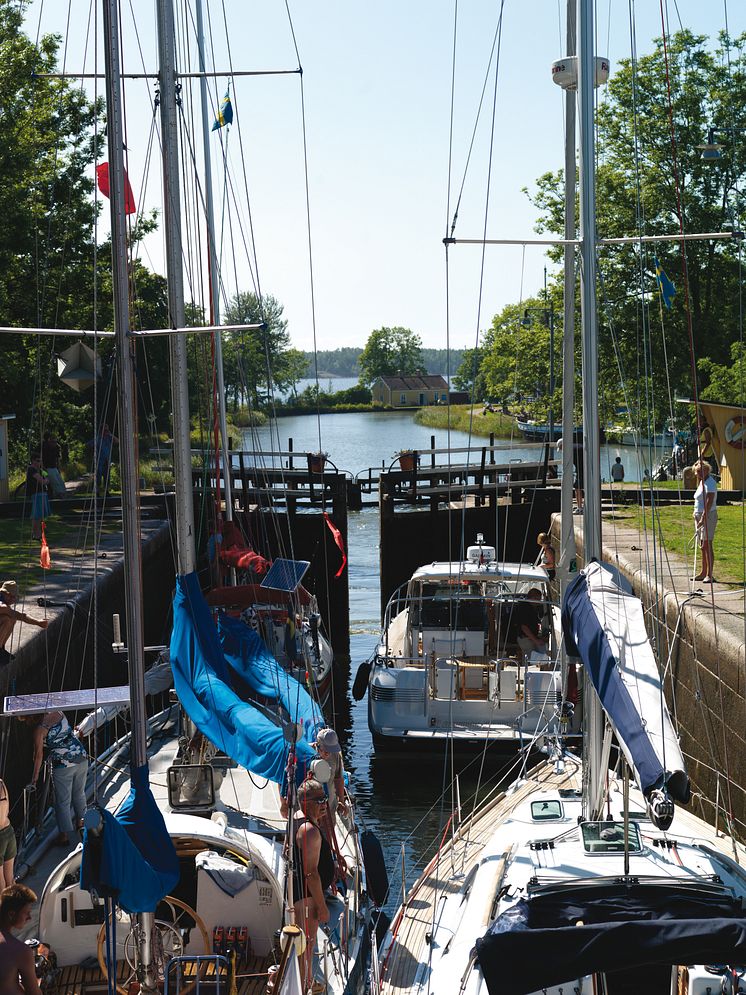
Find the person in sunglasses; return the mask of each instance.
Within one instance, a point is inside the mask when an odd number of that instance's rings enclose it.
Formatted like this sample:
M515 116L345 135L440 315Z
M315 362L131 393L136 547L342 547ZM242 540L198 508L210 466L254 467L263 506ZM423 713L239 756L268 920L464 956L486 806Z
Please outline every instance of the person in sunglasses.
M331 886L334 876L334 860L330 846L319 826L325 815L327 798L321 783L309 777L297 789L297 811L294 819L293 860L293 896L296 922L305 932L307 942L303 965L303 991L309 990L315 994L324 990L324 985L313 981L313 956L318 925L329 921L329 912L324 895L325 889Z

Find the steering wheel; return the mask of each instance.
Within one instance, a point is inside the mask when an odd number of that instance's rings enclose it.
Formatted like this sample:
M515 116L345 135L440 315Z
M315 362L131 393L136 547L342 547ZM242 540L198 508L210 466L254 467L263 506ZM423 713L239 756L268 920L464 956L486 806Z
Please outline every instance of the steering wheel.
M184 955L185 948L189 944L191 931L196 928L199 934L197 945L199 949L191 951L194 957L211 953L210 939L203 921L192 907L174 896L167 896L159 903L153 927L152 947L154 968L158 981L164 982L170 958ZM122 978L117 977L117 991L122 995L129 995L131 982L138 980L140 939L140 926L135 916L117 907L110 915L108 926L112 926L115 919L117 926L116 962L124 961L127 969ZM108 979L109 973L106 958L106 935L107 923L103 922L98 935L97 957L104 979ZM194 980L179 985L180 995L188 995L197 984L199 972L195 971ZM118 965L115 969L118 976Z

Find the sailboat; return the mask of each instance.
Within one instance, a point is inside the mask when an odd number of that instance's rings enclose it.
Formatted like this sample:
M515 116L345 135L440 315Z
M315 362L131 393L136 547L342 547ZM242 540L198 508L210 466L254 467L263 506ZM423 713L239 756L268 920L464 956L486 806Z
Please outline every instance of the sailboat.
M177 206L180 200L176 124L177 77L172 4L157 3L171 347L178 573L170 654L176 696L165 710L149 719L145 705L143 610L138 493L135 372L129 314L118 0L105 0L103 7L112 244L126 590L126 648L130 673L128 687L56 696L55 707L129 703L133 730L96 761L105 776L96 775L94 801L86 816L84 842L59 862L49 855L32 869L28 881L40 894L39 935L57 957L48 990L83 990L107 983L124 995L136 990L153 992L170 981L183 993L203 981L207 970L241 992L263 992L271 979L276 992L301 991L297 960L303 946L303 923L295 923L292 892L294 771L305 765L323 782L325 773L310 744L324 721L318 704L278 665L254 631L226 615L216 628L197 579L194 541L181 240ZM362 990L369 939L366 880L352 806L348 816L336 820L336 893L328 899L330 922L315 935L314 990L340 994ZM6 699L6 710L22 715L49 709L51 696L43 694ZM278 785L287 774L290 821L282 814Z
M585 567L566 584L562 617L568 671L579 669L582 677L583 757L569 751L561 729L570 726L572 703L566 689L559 711L560 733L548 743L549 758L505 789L494 792L445 840L398 911L379 958L374 958L372 988L375 993L485 993L508 995L637 992L686 995L743 991L746 971L746 848L684 808L691 796L681 750L664 699L657 662L646 633L642 605L601 561L595 293L596 244L593 116L594 41L593 2L580 0L577 84L581 123L581 217L584 447L586 496L583 520ZM564 424L572 426L572 399L565 397ZM574 93L568 99L569 120L574 121ZM565 181L575 174L573 151ZM610 770L613 741L618 756ZM570 276L565 285L570 297L574 283Z

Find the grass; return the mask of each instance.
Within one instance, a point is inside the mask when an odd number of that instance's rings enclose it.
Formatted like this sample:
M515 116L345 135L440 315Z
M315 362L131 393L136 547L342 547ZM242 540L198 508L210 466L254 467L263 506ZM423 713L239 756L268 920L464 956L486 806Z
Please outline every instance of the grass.
M65 515L52 514L46 521L46 536L50 550L52 567L49 571L43 571L39 564L40 543L31 538L31 524L29 519L2 519L2 538L0 542L0 578L17 580L19 598L29 589L41 583L45 576L64 573L70 569L69 559L85 544L89 550L93 545L92 524L86 533L82 515L78 513ZM120 531L120 524L115 520L106 518L98 522L99 530L106 535Z
M513 417L504 415L499 412L488 412L484 415L482 404L473 406L469 405L431 406L418 409L414 417L415 423L428 427L440 429L450 429L466 432L470 432L474 435L488 437L493 432L496 438L505 439L516 435Z
M739 503L718 507L718 524L714 539L715 575L718 580L743 584L745 579L744 548L744 505ZM662 506L655 511L655 537L659 542L661 538L665 549L684 558L691 567L694 561L692 504L687 503L680 506ZM648 536L653 537L651 511L634 506L626 506L617 510L614 514L604 515L604 520L643 532L646 528Z

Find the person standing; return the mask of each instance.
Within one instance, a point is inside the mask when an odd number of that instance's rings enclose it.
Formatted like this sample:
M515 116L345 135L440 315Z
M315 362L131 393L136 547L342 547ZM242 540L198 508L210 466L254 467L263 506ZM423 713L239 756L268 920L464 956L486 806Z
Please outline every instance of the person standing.
M614 463L611 467L611 478L614 483L622 483L625 478L625 471L621 459L621 457L617 456Z
M38 620L17 610L13 606L17 600L17 586L15 580L9 580L0 585L0 666L11 663L12 657L6 647L11 638L15 624L19 621L34 625L44 629L48 628L48 620L44 619Z
M331 776L327 786L329 805L329 811L332 818L332 823L338 809L342 815L346 813L347 807L345 800L344 768L341 748L336 731L331 728L322 728L317 735L315 745L319 756L328 763L331 770Z
M13 931L22 929L31 919L31 908L38 898L29 887L19 883L14 883L0 891L0 995L17 995L21 993L28 995L42 995L36 974L33 949L13 935Z
M95 481L97 494L101 496L105 496L108 484L113 446L119 441L111 432L108 424L104 423L98 436L88 444L94 448L94 457L96 461Z
M702 459L693 464L699 483L694 495L694 510L693 515L695 523L697 540L702 550L702 567L700 573L692 578L696 581L714 582L713 570L714 562L713 540L718 519L716 500L716 482L712 476L709 463Z
M81 829L86 807L85 788L88 766L88 757L84 746L74 734L65 715L60 711L53 711L45 714L27 716L22 719L34 727L34 744L32 784L36 787L46 749L52 765L52 779L54 787L54 808L59 834L54 841L55 845L68 846L75 829ZM70 809L74 812L76 823L74 828Z
M42 521L50 515L50 506L47 494L47 477L42 468L40 452L33 452L26 473L26 494L31 497L31 508L32 538L38 540L42 539L41 526Z
M56 438L49 432L44 432L41 454L42 458L42 465L47 475L48 485L54 497L63 497L66 493L65 485L59 469L59 463L61 459L61 448Z
M313 981L313 958L319 923L329 922L329 913L324 892L332 883L334 875L334 860L330 846L320 828L327 801L322 785L316 779L308 778L297 789L298 810L294 819L293 848L293 895L296 923L304 930L306 937L306 949L302 964L301 979L304 991L311 991L314 995L325 990L325 984Z
M14 883L14 863L17 852L16 834L9 817L10 805L7 787L4 781L0 778L0 880L3 888L8 887Z

